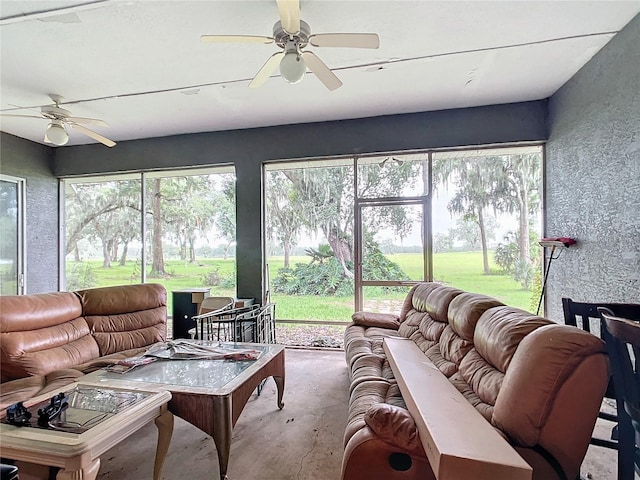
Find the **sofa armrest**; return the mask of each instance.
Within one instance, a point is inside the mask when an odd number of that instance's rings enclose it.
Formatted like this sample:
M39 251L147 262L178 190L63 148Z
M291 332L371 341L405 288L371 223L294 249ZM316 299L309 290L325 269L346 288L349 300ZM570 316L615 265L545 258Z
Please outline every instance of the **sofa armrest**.
M354 324L369 327L376 327L387 328L395 330L398 330L400 324L398 315L394 314L358 311L352 315L352 320Z
M372 405L366 413L364 418L365 422L380 439L393 446L395 446L407 451L412 454L424 456L425 455L415 422L412 416L406 409L392 405L383 403Z

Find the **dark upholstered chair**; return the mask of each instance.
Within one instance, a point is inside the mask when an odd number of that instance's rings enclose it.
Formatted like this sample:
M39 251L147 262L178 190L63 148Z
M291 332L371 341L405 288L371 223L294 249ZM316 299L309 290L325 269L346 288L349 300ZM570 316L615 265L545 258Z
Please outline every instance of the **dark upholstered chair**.
M615 385L618 415L618 464L619 480L634 479L634 471L640 472L640 455L638 451L640 443L640 323L616 316L609 308L598 308L603 320L602 332L610 360L613 380Z
M569 298L562 298L565 324L575 326L602 338L601 326L602 320L598 308L603 307L608 309L616 315L625 318L640 319L640 304L622 303L594 303L576 302ZM590 444L597 446L618 450L618 415L609 413L602 410L599 415L600 418L614 423L611 439L592 437ZM620 452L618 452L618 480L629 479L633 480L633 471L630 478L628 472L623 471L627 468L620 460ZM613 377L611 378L604 397L612 401L616 401L616 395Z

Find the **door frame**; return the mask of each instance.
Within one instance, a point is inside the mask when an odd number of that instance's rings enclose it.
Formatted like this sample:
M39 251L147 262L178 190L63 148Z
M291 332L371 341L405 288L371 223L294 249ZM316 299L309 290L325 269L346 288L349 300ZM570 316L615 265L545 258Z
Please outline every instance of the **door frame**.
M431 172L432 158L431 152L427 152L427 167L423 173L423 180L426 186L426 194L419 196L372 198L359 198L358 193L358 156L354 160L354 244L355 257L354 262L354 293L355 311L362 311L364 299L363 288L367 286L412 286L425 281L431 281L433 277L432 252L432 222L431 218L432 184ZM363 243L362 212L364 208L388 206L409 206L421 204L423 220L421 233L423 249L423 279L405 281L401 280L363 280Z
M15 184L16 188L17 211L16 224L16 240L17 244L16 259L16 294L23 295L26 293L26 234L26 179L3 174L0 174L0 181Z

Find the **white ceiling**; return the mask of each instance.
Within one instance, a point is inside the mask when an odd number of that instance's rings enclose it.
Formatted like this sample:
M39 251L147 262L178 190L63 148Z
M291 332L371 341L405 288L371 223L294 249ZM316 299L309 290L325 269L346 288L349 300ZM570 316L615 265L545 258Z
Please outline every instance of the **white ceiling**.
M378 50L309 47L338 75L345 85L330 92L309 71L301 84L292 85L275 75L257 90L246 86L270 55L278 51L277 45L247 44L202 44L199 39L201 34L233 34L270 35L279 15L275 0L245 1L0 1L0 108L3 113L31 114L12 105L35 108L52 103L47 94L61 94L73 116L102 118L111 126L90 128L116 141L189 133L372 116L543 99L551 96L640 11L640 1L471 1L301 0L301 18L311 25L312 33L378 32L381 44ZM42 144L47 120L1 117L1 130ZM68 146L96 142L76 131L71 131Z

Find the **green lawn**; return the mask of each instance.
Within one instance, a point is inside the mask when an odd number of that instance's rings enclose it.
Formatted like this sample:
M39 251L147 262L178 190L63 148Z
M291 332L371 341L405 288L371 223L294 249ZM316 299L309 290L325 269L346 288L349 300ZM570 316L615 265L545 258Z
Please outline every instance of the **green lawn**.
M497 298L507 304L529 310L532 302L532 292L524 289L509 276L496 274L486 275L482 274L482 257L480 252L453 252L434 254L434 278L438 281L468 291L486 294ZM353 297L285 296L272 293L271 298L277 305L277 319L348 320L353 312L354 302ZM204 280L212 276L233 281L234 259L200 259L196 265L176 260L166 260L166 269L169 274L166 278L147 278L147 282L155 282L163 284L169 293L168 298L168 312L172 312L172 305L171 291L187 288L210 286ZM88 265L95 280L94 286L105 286L138 283L140 276L139 269L133 261L129 262L124 266L115 265L108 269L102 268L102 261L98 260L82 261L83 269ZM395 254L387 256L395 262L412 278L420 278L422 265L418 254ZM375 297L394 306L405 297L405 292L383 293L376 287L368 287L365 292L365 300ZM235 296L235 288L227 282L227 286L216 286L211 288L211 294L215 296ZM271 257L268 261L272 279L283 265L283 257ZM310 262L308 255L291 258L291 265ZM74 262L67 262L67 272L73 267ZM492 271L498 271L496 264L490 264Z

